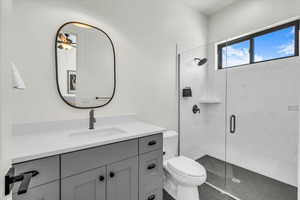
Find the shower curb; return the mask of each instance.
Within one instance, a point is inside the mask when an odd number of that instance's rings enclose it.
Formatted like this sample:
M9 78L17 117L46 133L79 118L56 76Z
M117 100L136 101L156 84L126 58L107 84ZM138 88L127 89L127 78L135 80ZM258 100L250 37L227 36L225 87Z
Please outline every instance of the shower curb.
M204 183L209 186L210 187L211 187L216 190L223 194L228 196L236 200L243 200L233 195L228 192L224 191L226 190L221 189L218 187L210 183L206 182Z

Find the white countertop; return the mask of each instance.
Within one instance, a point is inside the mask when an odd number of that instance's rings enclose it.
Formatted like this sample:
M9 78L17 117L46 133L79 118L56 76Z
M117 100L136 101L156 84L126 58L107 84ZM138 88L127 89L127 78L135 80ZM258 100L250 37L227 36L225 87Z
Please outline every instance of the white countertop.
M30 124L14 125L13 132L13 158L12 163L18 163L41 158L61 154L84 149L113 143L133 139L160 133L166 130L166 129L135 119L134 115L129 115L127 116L102 118L98 118L94 128L100 130L110 129L110 128L122 130L125 133L117 134L104 134L93 132L88 129L88 120L76 120L53 122L34 123Z

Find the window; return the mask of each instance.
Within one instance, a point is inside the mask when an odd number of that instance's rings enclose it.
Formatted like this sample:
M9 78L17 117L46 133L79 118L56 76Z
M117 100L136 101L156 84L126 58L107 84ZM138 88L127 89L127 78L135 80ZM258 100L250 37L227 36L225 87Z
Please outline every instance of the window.
M284 58L291 57L299 55L299 21L296 21L286 24L253 34L227 42L218 45L218 68L220 69L239 66L243 65L250 64Z
M235 43L231 45L228 45L222 48L222 57L224 58L223 61L224 61L223 66L226 67L241 65L248 64L250 63L250 54L249 56L250 48L250 42L251 41L247 40L246 41Z

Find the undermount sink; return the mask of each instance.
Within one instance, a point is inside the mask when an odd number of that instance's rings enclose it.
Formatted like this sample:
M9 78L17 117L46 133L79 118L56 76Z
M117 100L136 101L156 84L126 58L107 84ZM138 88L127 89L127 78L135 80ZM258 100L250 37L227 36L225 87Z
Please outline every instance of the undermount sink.
M118 135L126 134L127 132L123 130L118 128L113 127L111 128L97 128L90 130L83 130L74 132L69 135L71 137L104 137Z

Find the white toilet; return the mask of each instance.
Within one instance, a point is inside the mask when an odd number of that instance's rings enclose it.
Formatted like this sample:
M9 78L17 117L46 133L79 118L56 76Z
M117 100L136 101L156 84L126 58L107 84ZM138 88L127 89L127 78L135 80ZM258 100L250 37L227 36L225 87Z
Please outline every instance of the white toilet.
M163 146L164 150L164 188L174 199L179 200L199 200L198 186L202 185L206 180L207 177L205 168L197 162L193 160L183 156L178 156L178 133L174 131L165 131L164 134Z

